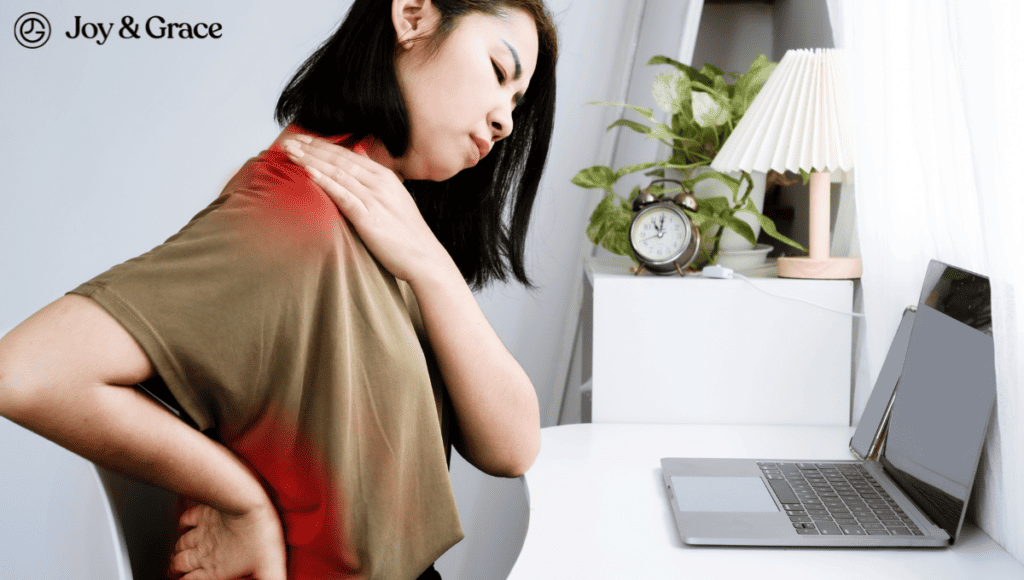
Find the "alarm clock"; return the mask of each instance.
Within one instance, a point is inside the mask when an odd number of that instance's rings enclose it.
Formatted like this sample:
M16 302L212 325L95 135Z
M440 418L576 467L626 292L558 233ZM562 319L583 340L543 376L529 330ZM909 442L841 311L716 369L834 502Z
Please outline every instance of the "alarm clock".
M660 179L654 181L633 200L634 216L630 224L628 234L630 245L635 257L644 269L657 274L682 273L698 255L700 246L700 233L696 225L685 210L697 211L697 201L691 192L686 191L678 180ZM665 199L649 193L650 187L659 182L674 182L684 190L672 199Z

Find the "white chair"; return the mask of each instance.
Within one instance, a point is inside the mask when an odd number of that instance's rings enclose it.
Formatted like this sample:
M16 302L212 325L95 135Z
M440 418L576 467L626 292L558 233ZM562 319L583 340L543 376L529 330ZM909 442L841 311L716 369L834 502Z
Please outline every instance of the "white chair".
M0 577L26 580L64 578L132 580L132 576L125 543L108 494L95 465L5 419L0 418L0 508Z
M133 544L139 554L135 577L140 579L155 578L167 567L165 557L146 557L145 551L160 554L168 538L166 523L174 508L173 495L99 470L94 464L5 419L0 418L0 578L16 578L20 580L49 580L63 578L90 580L133 580L133 575L128 546ZM119 518L119 512L130 512L128 518ZM143 573L139 570L154 570L157 574ZM139 510L137 505L145 503L145 509ZM130 533L127 543L125 529Z

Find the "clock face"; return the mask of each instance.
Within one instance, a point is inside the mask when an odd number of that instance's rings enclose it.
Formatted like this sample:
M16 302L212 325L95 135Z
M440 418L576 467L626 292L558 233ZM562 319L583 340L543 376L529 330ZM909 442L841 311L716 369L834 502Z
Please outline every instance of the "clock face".
M690 240L690 225L677 210L669 206L655 206L644 209L634 223L630 233L633 248L639 257L654 262L661 262L675 259L687 246Z

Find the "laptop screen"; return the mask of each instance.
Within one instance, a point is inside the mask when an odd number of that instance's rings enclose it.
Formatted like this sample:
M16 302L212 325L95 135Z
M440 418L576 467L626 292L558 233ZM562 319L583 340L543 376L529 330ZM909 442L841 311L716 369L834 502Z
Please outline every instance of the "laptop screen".
M989 280L982 276L932 260L926 275L889 424L885 450L881 460L887 472L927 514L953 538L957 537L964 518L996 395Z

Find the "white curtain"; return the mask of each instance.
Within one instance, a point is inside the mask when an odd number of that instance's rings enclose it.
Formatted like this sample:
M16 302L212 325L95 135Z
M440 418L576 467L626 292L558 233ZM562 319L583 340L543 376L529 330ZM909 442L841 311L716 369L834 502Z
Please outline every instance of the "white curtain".
M998 403L974 496L974 516L982 528L1018 560L1024 560L1024 367L1018 361L1024 341L1024 256L1017 255L1024 247L1024 116L1021 111L1024 82L1020 61L1024 45L1016 28L1024 19L1024 4L1018 0L828 0L836 44L848 48L858 128L855 199L860 250L863 260L863 304L867 317L858 345L854 397L855 418L859 417L906 304L914 304L928 260L934 258L989 276L992 281Z

